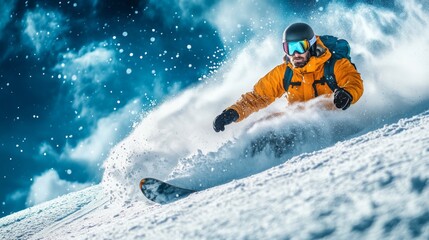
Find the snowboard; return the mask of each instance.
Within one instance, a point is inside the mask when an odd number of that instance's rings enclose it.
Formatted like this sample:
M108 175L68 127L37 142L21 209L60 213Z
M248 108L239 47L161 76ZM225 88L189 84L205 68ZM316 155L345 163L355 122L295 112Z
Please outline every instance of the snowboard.
M151 178L143 178L140 182L140 188L144 196L148 199L154 202L161 204L167 204L179 200L197 191L193 190L179 187L157 179Z

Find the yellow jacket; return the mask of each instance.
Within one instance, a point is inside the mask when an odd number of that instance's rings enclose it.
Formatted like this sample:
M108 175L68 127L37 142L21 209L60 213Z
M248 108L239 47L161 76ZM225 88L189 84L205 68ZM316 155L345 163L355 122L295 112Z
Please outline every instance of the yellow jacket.
M242 120L247 117L252 113L264 108L286 93L283 84L284 74L288 65L293 71L291 82L301 82L301 86L290 86L286 95L286 99L291 103L307 101L316 97L313 87L313 81L322 79L324 72L324 63L331 57L331 53L317 36L316 44L323 52L318 56L311 56L307 64L301 68L294 68L292 64L286 60L284 63L277 66L260 79L254 86L253 91L243 94L241 98L233 105L228 108L236 110L240 116L237 122ZM334 73L338 87L343 88L353 96L352 104L356 103L363 93L363 82L360 75L352 64L348 59L344 58L336 61L334 68ZM317 91L318 95L332 94L332 91L327 84L316 84Z

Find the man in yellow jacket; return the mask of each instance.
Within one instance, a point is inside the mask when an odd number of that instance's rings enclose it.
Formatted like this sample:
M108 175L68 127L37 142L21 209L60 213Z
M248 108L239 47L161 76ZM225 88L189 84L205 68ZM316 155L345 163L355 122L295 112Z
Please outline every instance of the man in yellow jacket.
M332 55L330 51L313 31L311 27L304 23L295 23L286 28L283 34L283 48L286 54L284 58L285 62L277 66L260 79L254 86L253 91L243 94L241 99L218 115L213 122L213 127L216 132L225 131L225 126L234 122L238 122L244 119L254 112L266 107L285 94L289 103L304 102L319 96L334 93L334 104L338 109L346 110L352 104L356 103L363 93L363 82L360 75L353 64L346 58L338 59L333 67L333 73L335 77L337 86L334 91L326 84L317 84L324 76L324 69L325 65ZM287 90L285 90L284 82L285 72L288 66L292 71L291 85L287 86Z

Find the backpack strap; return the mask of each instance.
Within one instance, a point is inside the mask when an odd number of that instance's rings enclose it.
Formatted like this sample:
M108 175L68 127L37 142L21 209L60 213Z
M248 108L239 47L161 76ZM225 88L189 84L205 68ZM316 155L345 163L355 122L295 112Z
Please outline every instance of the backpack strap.
M316 84L320 84L322 85L327 84L332 91L332 92L336 92L334 91L339 88L337 84L334 72L334 66L337 60L336 58L332 57L325 63L324 70L324 76L319 80L315 80L312 85L313 88L315 93L315 97L319 96L318 95Z
M288 91L288 89L290 85L293 73L291 69L289 68L291 67L286 66L286 70L284 74L283 83L284 88L287 93Z
M324 68L324 75L321 80L324 79L328 85L330 89L334 92L335 90L339 88L337 84L337 83L334 72L334 67L337 60L335 57L332 57L325 63Z

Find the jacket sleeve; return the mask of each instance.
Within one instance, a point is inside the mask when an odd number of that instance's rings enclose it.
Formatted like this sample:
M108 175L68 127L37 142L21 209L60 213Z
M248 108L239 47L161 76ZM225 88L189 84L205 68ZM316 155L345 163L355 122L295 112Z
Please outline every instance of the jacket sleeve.
M334 73L337 81L338 86L344 89L351 94L353 98L352 101L353 104L359 100L362 95L364 90L363 81L360 74L355 67L349 60L344 58L339 60L335 63L334 69Z
M246 118L251 114L270 105L277 98L281 97L285 92L283 88L283 79L285 66L279 65L262 77L254 86L253 90L242 95L240 99L233 105L227 109L233 109L237 111L239 115L239 119L236 121L238 122Z

